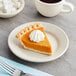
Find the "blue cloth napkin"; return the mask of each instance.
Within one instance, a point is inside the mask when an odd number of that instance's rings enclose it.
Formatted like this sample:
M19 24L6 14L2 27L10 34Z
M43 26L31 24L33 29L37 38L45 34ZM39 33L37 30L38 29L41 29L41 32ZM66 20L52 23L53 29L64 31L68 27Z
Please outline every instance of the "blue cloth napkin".
M5 61L10 64L10 65L15 67L25 72L25 73L29 73L34 75L37 76L53 76L49 74L35 69L25 65L18 63L13 61L0 56L0 60L1 59ZM0 68L0 76L12 76L10 75Z

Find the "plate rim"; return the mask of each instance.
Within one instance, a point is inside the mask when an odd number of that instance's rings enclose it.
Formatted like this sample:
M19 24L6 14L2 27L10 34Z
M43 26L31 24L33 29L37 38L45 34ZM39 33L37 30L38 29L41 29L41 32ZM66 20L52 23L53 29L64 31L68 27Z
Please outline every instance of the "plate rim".
M63 55L64 55L64 54L67 50L69 46L69 39L67 35L64 30L60 27L59 27L55 24L50 23L41 21L34 21L30 22L27 22L23 24L20 25L12 30L8 37L8 45L11 52L18 57L23 60L31 62L40 63L48 62L53 61L59 58ZM28 24L32 24L33 23L46 23L54 25L54 27L58 28L59 30L63 32L66 38L67 42L67 44L64 51L59 55L57 57L47 60L43 61L39 61L29 60L27 58L25 59L15 53L14 52L10 46L9 41L10 36L14 30L24 25Z

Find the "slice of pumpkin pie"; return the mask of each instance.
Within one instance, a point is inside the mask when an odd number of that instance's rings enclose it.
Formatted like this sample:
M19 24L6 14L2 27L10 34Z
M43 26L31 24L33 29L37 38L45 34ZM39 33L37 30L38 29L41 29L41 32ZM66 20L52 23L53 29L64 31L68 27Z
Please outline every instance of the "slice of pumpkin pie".
M47 37L44 29L42 25L37 23L38 24L31 25L26 27L19 32L16 36L20 41L21 43L24 47L25 48L36 52L48 55L51 55L52 53L52 47Z

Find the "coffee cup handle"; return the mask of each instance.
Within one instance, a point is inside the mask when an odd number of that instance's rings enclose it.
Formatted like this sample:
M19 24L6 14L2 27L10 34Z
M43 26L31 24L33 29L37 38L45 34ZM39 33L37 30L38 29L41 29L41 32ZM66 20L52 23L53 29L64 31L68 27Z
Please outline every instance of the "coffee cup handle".
M63 8L64 7L61 11L63 13L69 13L73 12L74 8L73 4L69 3L71 2L66 2L63 4ZM64 9L66 8L67 6L67 9Z

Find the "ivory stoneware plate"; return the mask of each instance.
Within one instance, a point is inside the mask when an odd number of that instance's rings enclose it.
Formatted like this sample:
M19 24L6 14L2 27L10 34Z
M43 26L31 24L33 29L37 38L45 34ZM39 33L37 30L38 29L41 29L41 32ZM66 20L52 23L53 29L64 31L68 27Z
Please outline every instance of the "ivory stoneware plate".
M46 62L54 60L60 57L65 53L68 48L69 44L69 40L67 35L66 34L62 29L55 25L50 23L42 22L28 22L30 23L26 23L19 26L13 30L10 34L8 38L8 45L11 50L15 55L24 60L30 61L33 62ZM35 23L41 23L43 25L49 40L52 44L53 50L53 54L50 56L45 55L41 54L28 50L24 49L20 42L16 37L16 35L20 30L29 25L34 24Z

